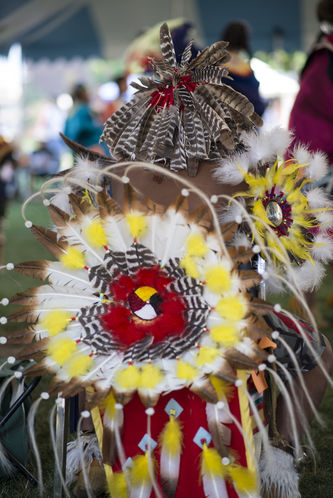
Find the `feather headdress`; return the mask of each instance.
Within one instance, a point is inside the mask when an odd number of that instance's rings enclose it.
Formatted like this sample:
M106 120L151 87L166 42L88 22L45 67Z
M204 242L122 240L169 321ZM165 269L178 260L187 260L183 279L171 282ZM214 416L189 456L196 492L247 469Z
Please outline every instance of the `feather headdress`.
M101 139L109 146L111 155L118 160L146 160L154 162L161 162L174 171L187 169L189 176L195 176L199 160L217 159L241 148L240 134L242 130L248 130L261 125L261 119L254 111L253 105L245 97L221 81L228 76L228 69L220 65L227 62L230 57L226 49L228 43L221 41L202 51L196 58L191 61L191 41L186 47L178 65L171 35L167 24L163 24L160 31L160 39L162 60L150 60L153 78L141 77L139 83L131 83L137 90L133 100L125 105L107 120Z

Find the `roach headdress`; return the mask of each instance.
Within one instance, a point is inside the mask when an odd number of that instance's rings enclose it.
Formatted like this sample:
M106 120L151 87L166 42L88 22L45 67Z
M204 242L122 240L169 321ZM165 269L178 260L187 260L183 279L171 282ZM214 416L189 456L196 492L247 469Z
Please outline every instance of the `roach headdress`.
M107 120L101 139L109 146L111 155L118 160L143 160L155 162L161 162L174 171L187 169L189 176L195 176L199 160L209 159L215 160L225 156L241 148L240 132L261 125L261 119L254 111L253 105L242 95L226 84L222 83L222 79L228 76L228 68L220 66L227 62L230 56L226 50L227 42L218 42L205 49L194 59L190 61L192 41L188 44L182 55L180 64L177 63L173 43L168 26L163 24L160 31L161 53L161 60L152 59L150 63L154 78L140 77L141 84L131 83L137 90L133 100L125 105Z

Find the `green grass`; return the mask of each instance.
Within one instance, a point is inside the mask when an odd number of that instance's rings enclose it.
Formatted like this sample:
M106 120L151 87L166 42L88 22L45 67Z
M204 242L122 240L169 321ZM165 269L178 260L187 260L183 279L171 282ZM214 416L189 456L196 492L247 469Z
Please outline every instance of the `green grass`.
M301 492L303 498L331 498L333 494L333 391L328 388L320 410L326 424L324 428L314 422L312 432L317 451L315 464L311 461L306 464L301 473ZM39 245L25 226L21 218L19 203L13 202L10 207L6 221L6 240L5 262L18 262L41 259L50 257L48 252ZM45 495L48 498L53 496L53 472L54 464L52 451L49 439L49 415L53 400L43 402L38 413L36 428L37 438L43 464ZM0 479L0 498L33 498L39 496L37 490L22 477L18 474L8 479ZM8 297L31 286L36 286L36 281L9 271L0 273L0 297ZM331 278L327 277L318 293L318 301L323 315L330 325L325 332L333 343L333 309L326 304L326 297L332 290ZM31 204L27 214L32 221L43 226L50 224L46 209L38 202ZM33 395L34 400L40 392L46 389L48 384L47 377L36 390ZM33 458L30 454L28 468L34 473L36 473ZM286 295L282 301L283 306L289 301Z

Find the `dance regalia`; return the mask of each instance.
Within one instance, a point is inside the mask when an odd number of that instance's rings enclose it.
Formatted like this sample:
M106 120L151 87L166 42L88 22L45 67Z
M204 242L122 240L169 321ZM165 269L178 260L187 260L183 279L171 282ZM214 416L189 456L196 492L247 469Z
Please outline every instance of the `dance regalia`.
M36 359L28 374L51 372L55 375L48 392L67 398L86 388L87 411L94 423L110 495L119 497L180 496L252 497L260 495L259 457L262 446L267 460L274 458L267 434L263 395L273 380L283 392L283 375L293 362L279 361L274 353L282 344L288 357L288 341L282 338L286 329L312 352L320 351L315 331L281 312L281 308L267 303L260 294L263 279L274 278L286 285L282 275L287 267L297 292L296 273L310 262L325 259L321 222L316 214L326 200L321 194L311 196L302 190L306 166L295 161L283 165L275 146L260 151L260 139L250 131L261 123L247 99L220 81L228 72L219 65L228 59L224 41L217 43L190 61L190 44L177 64L167 25L161 26L161 60L151 62L157 78L143 78L132 101L115 113L107 122L101 139L110 147L111 159L89 151L72 171L53 180L61 186L41 191L55 227L52 231L25 221L32 232L57 260L17 263L14 270L43 280L46 284L18 294L11 302L23 306L5 320L28 322L24 333L25 345L16 358ZM243 181L242 188L231 198L219 221L217 214L218 196L209 197L189 180L174 173L183 170L194 178L203 159L218 161L216 176L224 181ZM168 206L152 201L147 194L136 191L129 172L142 168L158 176L169 176L179 185L173 201ZM118 203L108 195L111 181L113 193L122 188L122 201ZM196 194L200 205L191 211L189 198ZM7 336L8 343L17 340L16 335ZM262 267L263 256L267 261L266 269ZM265 136L261 145L269 143ZM297 190L290 188L297 181Z

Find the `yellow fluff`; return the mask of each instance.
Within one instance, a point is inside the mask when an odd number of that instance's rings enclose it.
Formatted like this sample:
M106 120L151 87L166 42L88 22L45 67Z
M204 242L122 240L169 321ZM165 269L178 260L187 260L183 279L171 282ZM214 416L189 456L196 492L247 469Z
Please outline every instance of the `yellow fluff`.
M155 365L149 364L142 366L139 383L139 387L142 389L155 389L158 384L163 380L163 375L160 369L160 368Z
M180 265L183 269L184 268L188 276L197 279L200 277L199 271L196 263L193 257L187 255L181 260Z
M130 471L130 478L132 485L137 487L143 483L146 483L150 481L149 467L148 464L149 453L147 452L143 455L139 455L133 458L132 465Z
M205 476L211 477L218 476L224 478L226 471L227 467L222 464L221 456L219 454L216 450L212 448L208 448L206 444L203 445L203 450L201 454L201 476Z
M102 225L99 221L92 221L90 224L85 227L85 235L88 241L93 247L97 247L98 248L107 245L107 238L105 233L104 232Z
M40 327L48 331L50 336L54 336L65 330L71 320L71 315L69 312L58 310L52 310L46 314L40 322Z
M221 265L216 265L209 267L206 271L205 278L208 288L214 293L218 294L229 291L232 283L229 271Z
M230 323L225 323L227 324L222 324L211 328L210 333L212 339L216 342L225 347L231 347L238 343L240 334L238 329L236 328L234 324Z
M85 259L84 255L80 250L75 247L68 247L68 248L65 254L60 257L60 260L66 268L73 269L79 269L84 268L85 264Z
M268 219L266 211L264 206L263 205L261 200L257 200L254 204L252 209L253 213L253 215L259 218L265 223L270 226L274 226L274 224Z
M125 476L123 472L114 472L107 481L108 489L110 496L116 498L127 498L129 495L127 490L127 486Z
M91 357L87 355L82 355L81 354L74 356L65 366L66 372L71 378L74 377L79 377L84 375L89 371L93 364L93 361Z
M188 238L186 242L187 250L187 255L190 256L202 257L205 256L208 251L208 248L205 243L202 236L199 234L191 234Z
M160 446L173 456L179 454L181 450L182 442L183 437L180 425L177 419L173 416L171 416L169 421L168 421L163 429L162 433L160 435Z
M201 347L200 348L196 357L196 364L200 367L204 365L212 363L218 356L219 355L219 351L215 348L211 347L205 347Z
M189 364L181 360L180 359L177 363L176 370L176 376L180 379L184 380L188 382L193 382L195 378L196 378L198 374L198 370L196 368Z
M57 338L51 342L48 348L48 353L55 362L61 366L68 362L74 353L76 351L77 347L76 343L72 340L68 338Z
M228 296L230 297L221 298L218 302L216 306L216 310L222 317L227 319L236 321L241 320L245 316L247 309L245 302L241 298L237 296Z
M117 372L115 376L115 382L121 389L126 390L134 390L138 388L140 380L140 372L135 366L131 365Z
M143 215L135 214L130 214L126 216L126 218L130 232L133 238L137 238L143 235L146 231L147 227L147 223L145 218Z
M246 468L236 464L231 464L227 467L229 475L234 482L237 487L238 491L243 494L253 493L257 491L257 477L255 473Z

